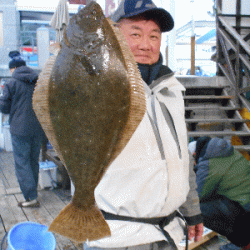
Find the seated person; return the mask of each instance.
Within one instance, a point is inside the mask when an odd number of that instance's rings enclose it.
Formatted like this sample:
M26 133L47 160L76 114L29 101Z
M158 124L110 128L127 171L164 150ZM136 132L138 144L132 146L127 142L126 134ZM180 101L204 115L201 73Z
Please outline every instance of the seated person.
M250 162L245 158L225 139L205 137L201 137L196 141L189 143L189 150L193 155L195 159L194 170L196 174L197 189L200 200L200 206L204 221L204 226L218 233L227 237L227 239L237 246L246 248L243 249L250 249L250 233L249 229L250 221ZM242 248L233 248L237 250Z

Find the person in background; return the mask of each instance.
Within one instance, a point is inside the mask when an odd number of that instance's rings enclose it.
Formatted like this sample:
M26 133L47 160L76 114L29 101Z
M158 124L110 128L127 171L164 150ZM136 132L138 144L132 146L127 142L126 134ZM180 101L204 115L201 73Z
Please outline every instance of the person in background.
M197 241L202 237L203 227L198 196L196 192L196 184L194 176L189 171L189 157L186 126L184 116L183 87L174 76L173 72L168 67L163 65L163 60L160 51L162 32L170 31L174 25L174 21L172 17L165 9L157 8L151 0L122 0L118 8L110 18L118 24L133 54L143 78L146 95L147 111L142 121L125 148L108 169L95 191L95 198L98 206L102 211L111 231L111 236L97 241L89 241L84 244L84 249L129 249L143 250L150 249L177 249L179 242L184 238L184 220L180 217L184 216L188 224L189 238Z
M38 76L33 69L26 66L26 62L20 57L20 53L17 51L12 51L8 54L12 59L9 63L9 68L12 74L11 79L4 85L3 94L0 98L0 111L5 114L9 114L9 119L10 129L15 165L15 172L20 188L25 199L25 201L17 203L21 207L34 207L39 206L37 190L39 171L39 157L41 145L44 138L44 133L37 119L32 107L32 96Z
M244 248L245 249L250 249L250 232L248 229L250 222L250 162L240 153L236 150L234 148L228 140L219 138L201 137L196 141L189 143L189 149L195 159L194 169L196 174L197 189L200 199L200 206L204 221L204 225L208 228L226 237L232 243L221 247L221 250L236 250Z

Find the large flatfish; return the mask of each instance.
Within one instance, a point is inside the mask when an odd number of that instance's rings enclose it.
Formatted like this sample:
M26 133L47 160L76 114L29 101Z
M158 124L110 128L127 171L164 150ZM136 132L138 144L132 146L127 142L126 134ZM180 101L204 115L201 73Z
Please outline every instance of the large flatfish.
M99 5L93 1L72 17L64 35L60 50L57 55L51 56L46 63L41 72L33 95L33 108L49 140L66 168L75 187L75 192L71 203L67 205L51 223L49 230L60 234L71 239L76 242L83 242L87 240L96 240L110 235L110 229L96 203L94 196L94 191L111 162L116 158L126 145L145 114L146 104L143 84L135 60L118 27L112 21L105 17Z

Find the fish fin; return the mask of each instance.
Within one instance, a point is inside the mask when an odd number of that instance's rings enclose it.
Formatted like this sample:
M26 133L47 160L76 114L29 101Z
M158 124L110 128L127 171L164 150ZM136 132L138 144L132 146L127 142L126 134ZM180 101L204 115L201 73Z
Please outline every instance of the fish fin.
M39 75L38 80L36 84L32 99L32 106L37 118L39 121L45 133L57 154L62 162L63 162L64 166L66 166L65 162L59 148L55 134L50 116L49 97L49 87L51 83L50 81L51 75L57 56L58 55L51 55L44 65L40 74Z
M115 151L112 156L111 162L119 155L127 144L130 139L142 120L146 112L146 99L145 90L142 78L133 54L131 51L129 46L124 36L119 27L119 24L113 22L110 18L106 18L107 21L115 35L117 40L118 45L119 45L123 55L127 72L129 78L130 86L130 107L128 116L128 120L120 136L120 140L116 147Z
M103 216L101 212L97 206L92 206L83 210L83 209L78 207L72 202L66 206L52 222L49 228L49 231L55 232L68 238L77 243L81 243L87 240L91 241L100 239L111 235L110 229Z

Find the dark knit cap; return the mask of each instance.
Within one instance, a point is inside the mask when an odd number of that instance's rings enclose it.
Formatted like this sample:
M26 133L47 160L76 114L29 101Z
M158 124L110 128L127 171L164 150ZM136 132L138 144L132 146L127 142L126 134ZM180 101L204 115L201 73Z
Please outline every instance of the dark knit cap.
M19 51L13 51L9 52L9 57L13 59L9 62L9 69L16 68L23 66L26 66L26 62L21 58L21 55Z
M203 136L205 137L201 137L197 140L196 147L196 151L195 160L197 161L200 157L204 156L205 153L209 142L212 139L209 137Z

